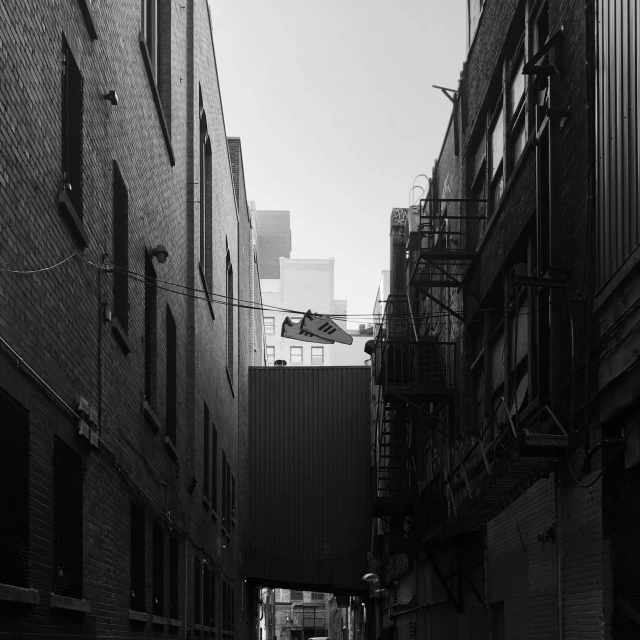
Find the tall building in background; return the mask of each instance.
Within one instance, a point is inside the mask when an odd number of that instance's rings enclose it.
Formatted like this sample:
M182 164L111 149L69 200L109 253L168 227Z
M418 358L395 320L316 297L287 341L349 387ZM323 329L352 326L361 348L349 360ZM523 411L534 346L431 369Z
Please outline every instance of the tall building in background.
M372 327L362 323L356 331L347 330L346 320L336 319L337 323L351 334L354 339L353 345L308 343L281 337L282 322L288 317L294 322L298 322L306 310L332 315L347 316L347 301L334 299L334 258L316 259L290 259L291 245L290 215L288 211L256 211L258 258L261 289L265 307L264 318L267 363L271 364L278 360L285 360L288 365L307 366L314 365L348 366L363 365L369 358L363 351L366 340L372 335Z

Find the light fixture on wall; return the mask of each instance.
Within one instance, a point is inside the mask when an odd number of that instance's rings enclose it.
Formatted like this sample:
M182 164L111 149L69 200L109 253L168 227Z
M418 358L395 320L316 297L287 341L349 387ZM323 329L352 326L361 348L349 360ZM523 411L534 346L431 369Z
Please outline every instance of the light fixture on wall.
M110 102L112 106L117 106L119 101L117 94L115 90L111 90L107 93L103 95L104 99Z
M154 256L159 264L165 264L169 254L164 244L159 244L150 251L152 259Z

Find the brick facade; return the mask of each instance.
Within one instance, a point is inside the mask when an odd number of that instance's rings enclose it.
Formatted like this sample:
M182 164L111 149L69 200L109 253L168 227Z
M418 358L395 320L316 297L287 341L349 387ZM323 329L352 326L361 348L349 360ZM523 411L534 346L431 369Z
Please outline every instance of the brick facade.
M71 0L25 8L4 4L0 10L0 60L5 71L0 94L0 232L5 241L0 268L19 271L44 268L76 254L62 265L34 274L0 273L0 389L6 402L17 402L29 415L28 567L25 587L0 586L1 636L138 637L202 637L196 626L194 558L203 559L215 585L213 624L219 637L247 637L253 625L252 600L242 593L243 452L246 447L246 368L253 360L255 312L227 306L227 296L260 301L251 274L255 269L243 174L232 167L224 123L208 7L204 0L183 3L98 0ZM57 204L64 196L62 172L62 70L63 37L82 76L82 165L82 220ZM82 460L81 592L67 597L66 566L59 566L65 536L72 536L71 525L55 524L54 495L63 496L53 458L58 439ZM206 299L200 268L200 94L211 148L210 301ZM114 193L116 171L126 190L128 224L127 307L116 307L114 259ZM132 606L132 503L144 512L144 594L138 611ZM217 433L217 450L210 451L209 474L216 468L215 497L204 499L204 406ZM82 396L96 412L97 448L78 433L77 397ZM155 328L150 328L144 274L149 262L155 271ZM145 6L156 5L156 46L145 38ZM145 255L161 243L170 253L164 264ZM224 485L235 510L223 530ZM153 369L153 394L145 399L145 370ZM154 548L153 524L160 525L162 546ZM229 483L223 482L222 450L229 464ZM102 97L113 89L118 95L117 107ZM14 426L3 413L0 428L4 434ZM175 322L175 353L166 329ZM227 291L228 263L233 269L233 290ZM172 550L171 538L178 540L177 573ZM227 331L233 318L232 357ZM151 600L161 583L161 605ZM175 396L175 428L169 421ZM11 538L17 549L28 540ZM235 161L242 163L238 140ZM203 637L214 636L207 623ZM230 605L223 617L223 601Z
M422 543L403 562L398 555L378 554L375 565L384 586L418 570L423 581L430 563L440 566L450 593L416 602L418 628L424 638L624 638L640 616L638 578L630 568L638 555L638 517L628 501L638 485L637 402L636 342L637 286L632 266L599 293L594 289L594 195L599 187L593 180L596 154L604 153L593 146L596 111L608 109L610 96L594 93L595 70L605 52L594 16L600 3L569 0L486 0L482 10L463 70L449 126L433 171L427 199L484 198L486 203L439 201L431 211L451 216L448 229L462 230L476 255L459 287L430 288L441 304L426 296L419 275L406 289L418 302L421 316L416 323L429 323L439 340L457 341L459 362L456 392L449 412L415 394L412 401L450 422L448 438L441 430L447 423L428 418L411 424L434 428L426 442L427 486L418 483L411 522ZM493 466L493 481L483 459L486 451L490 465L496 441L504 448L512 430L536 431L546 422L545 433L553 431L545 404L567 431L569 446L545 471L527 472L508 489L481 494L482 486L499 486L507 467ZM539 71L524 75L523 102L512 102L519 89L515 70L548 42L543 61L552 71L547 82ZM562 288L513 287L512 274L558 274ZM440 530L426 523L439 520L421 512L446 504L447 517ZM458 523L471 521L489 500L494 507L469 530ZM500 144L492 138L501 121L505 123ZM552 111L539 111L536 104L546 100ZM619 19L633 21L636 14L619 12ZM415 560L425 562L427 569L411 569ZM389 600L382 604L400 613L402 609ZM486 220L464 218L487 212ZM385 615L383 627L393 623L393 615ZM437 472L440 457L446 475ZM548 335L541 331L550 316ZM470 569L481 572L467 581ZM422 464L416 453L411 464ZM594 295L597 315L592 321Z

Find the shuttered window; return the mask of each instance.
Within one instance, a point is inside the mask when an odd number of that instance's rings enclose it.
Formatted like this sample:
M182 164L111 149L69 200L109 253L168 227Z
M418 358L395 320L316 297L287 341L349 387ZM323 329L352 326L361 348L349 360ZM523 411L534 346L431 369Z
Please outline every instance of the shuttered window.
M179 544L176 538L170 536L169 543L169 615L171 619L179 619Z
M200 624L201 612L201 563L198 557L194 557L194 588L193 592L194 596L194 624Z
M226 454L224 450L222 450L222 467L221 471L222 475L222 526L226 528L228 527L227 512L227 466L228 468Z
M62 181L63 187L72 203L78 217L82 220L83 212L83 201L82 197L83 179L83 80L78 67L65 38L63 36L62 111Z
M153 528L153 541L152 545L153 566L152 589L152 610L154 615L162 616L164 608L164 532L161 525L154 523Z
M211 501L213 510L217 510L217 479L218 475L217 468L217 461L218 439L217 430L215 424L212 424L212 429L211 433L212 437L211 444L211 476L212 482Z
M203 592L202 596L203 610L203 625L208 626L210 621L210 581L211 573L207 564L204 564L202 574L202 586Z
M166 436L176 445L176 429L177 409L176 404L177 392L176 388L177 382L177 345L176 324L168 304L166 310L166 401Z
M21 587L28 588L29 534L29 413L0 390L0 579L0 583Z
M210 495L210 472L209 467L210 463L209 438L210 429L209 410L207 405L205 402L203 412L204 414L203 423L203 491L204 497L208 499Z
M114 314L123 329L128 332L129 299L128 292L129 279L128 274L129 263L128 258L129 209L127 189L117 164L113 161L113 246L115 270L113 276Z
M83 548L83 495L82 491L83 471L82 458L60 440L56 438L54 444L54 593L70 597L82 598Z
M157 376L157 279L156 272L153 265L151 256L145 251L145 398L152 407L156 408Z
M145 517L144 510L137 505L131 504L131 529L130 550L131 572L131 586L130 609L138 611L145 611Z
M234 365L234 284L233 269L229 252L227 252L226 263L226 275L227 317L227 367L231 375L233 373Z

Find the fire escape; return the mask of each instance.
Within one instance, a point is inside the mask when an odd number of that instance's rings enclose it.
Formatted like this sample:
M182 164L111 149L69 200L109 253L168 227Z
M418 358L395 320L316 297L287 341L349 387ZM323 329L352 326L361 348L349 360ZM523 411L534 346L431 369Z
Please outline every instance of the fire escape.
M419 336L418 331L407 296L395 295L388 298L383 319L379 328L375 343L374 368L375 410L373 414L375 438L374 456L375 474L373 515L387 523L390 553L406 551L406 535L415 511L415 493L412 489L412 458L410 452L417 411L426 411L424 403L441 404L451 402L455 389L455 343L438 341L433 336Z

